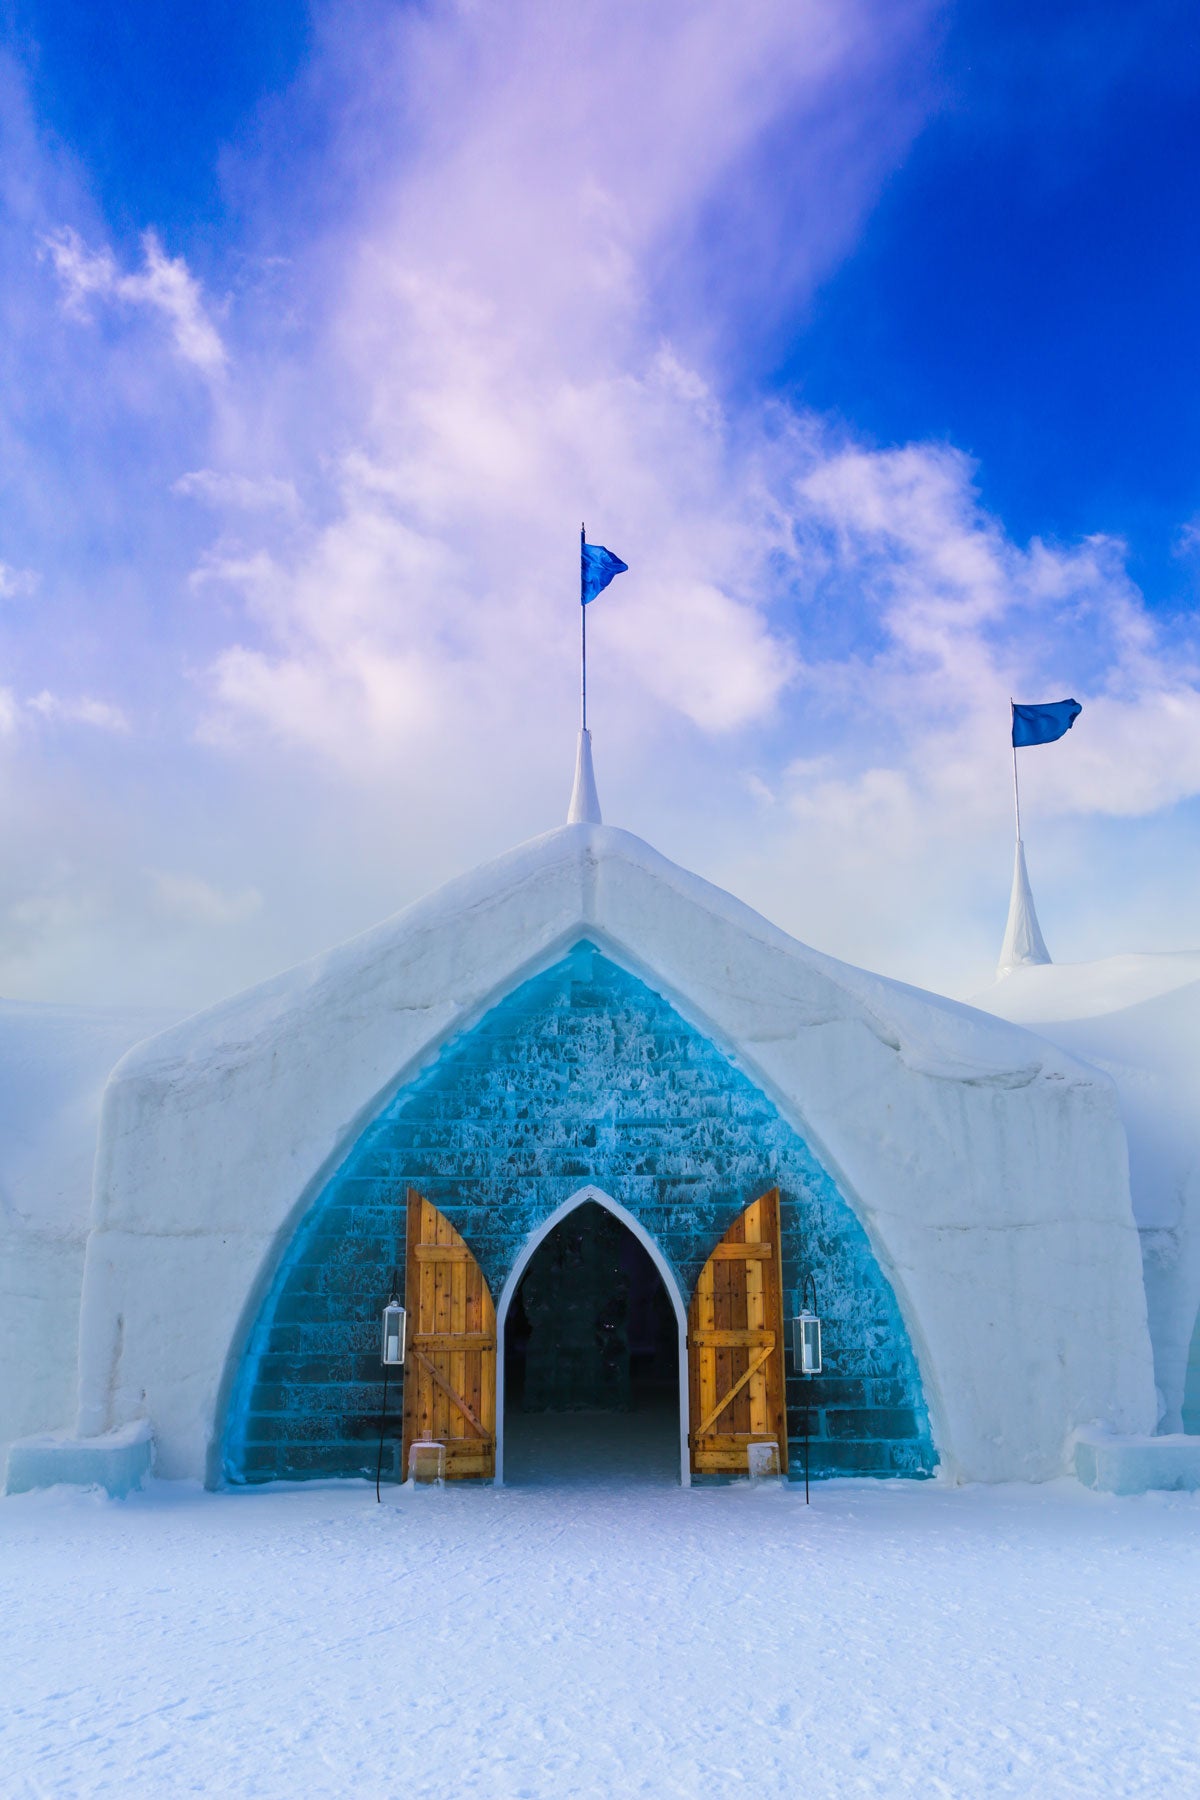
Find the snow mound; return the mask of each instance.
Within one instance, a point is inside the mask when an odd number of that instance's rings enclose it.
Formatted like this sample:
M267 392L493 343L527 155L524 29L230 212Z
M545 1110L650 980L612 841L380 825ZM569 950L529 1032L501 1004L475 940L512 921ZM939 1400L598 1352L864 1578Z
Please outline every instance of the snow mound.
M1012 1022L1034 1026L1048 1020L1090 1019L1136 1006L1200 980L1200 951L1124 954L1085 963L1062 963L1014 968L970 1003Z

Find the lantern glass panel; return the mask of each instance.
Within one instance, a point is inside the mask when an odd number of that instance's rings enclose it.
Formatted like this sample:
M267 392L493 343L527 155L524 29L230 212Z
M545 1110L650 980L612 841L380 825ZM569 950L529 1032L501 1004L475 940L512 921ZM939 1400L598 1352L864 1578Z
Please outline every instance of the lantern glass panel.
M821 1322L817 1316L806 1310L793 1319L793 1358L796 1369L804 1375L820 1374L822 1367Z

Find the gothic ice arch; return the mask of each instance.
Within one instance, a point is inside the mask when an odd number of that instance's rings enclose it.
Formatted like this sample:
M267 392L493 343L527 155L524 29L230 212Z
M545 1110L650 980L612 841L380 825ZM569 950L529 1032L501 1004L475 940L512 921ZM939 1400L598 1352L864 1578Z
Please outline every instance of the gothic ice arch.
M603 1207L629 1230L647 1252L660 1275L676 1318L678 1341L680 1470L681 1486L690 1486L689 1417L689 1392L687 1350L687 1305L675 1274L652 1235L632 1213L598 1187L589 1184L576 1191L536 1227L526 1239L507 1276L497 1304L495 1485L503 1485L505 1428L505 1332L509 1310L524 1273L536 1251L556 1227L577 1208L589 1202Z

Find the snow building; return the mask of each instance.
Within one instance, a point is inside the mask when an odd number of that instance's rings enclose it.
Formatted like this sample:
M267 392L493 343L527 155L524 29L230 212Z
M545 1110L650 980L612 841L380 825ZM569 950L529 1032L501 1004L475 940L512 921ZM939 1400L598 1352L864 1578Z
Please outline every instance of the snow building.
M104 1095L80 1307L77 1419L13 1447L8 1486L93 1476L122 1487L153 1452L158 1474L221 1483L374 1474L381 1449L380 1313L395 1281L408 1313L408 1357L386 1394L384 1474L400 1474L406 1437L441 1440L451 1476L504 1478L507 1455L531 1417L658 1421L681 1481L744 1470L750 1443L773 1440L794 1475L807 1437L812 1474L1041 1480L1069 1470L1080 1430L1149 1434L1157 1414L1145 1295L1117 1094L1107 1077L1018 1026L837 962L797 942L741 903L600 820L585 738L568 823L436 892L360 938L137 1045L115 1068ZM822 1372L800 1375L786 1334L812 1276L825 1334Z
M93 1169L102 1096L112 1066L132 1045L173 1021L172 1015L143 1010L90 1008L0 1001L0 1371L0 1467L11 1441L74 1418L76 1405L78 1316L90 1210Z
M1160 1435L1186 1434L1196 1440L1194 1454L1200 1454L1200 953L1124 954L1081 964L1016 965L973 1003L1035 1031L1107 1074L1116 1086L1127 1136L1133 1209L1140 1236L1156 1377Z

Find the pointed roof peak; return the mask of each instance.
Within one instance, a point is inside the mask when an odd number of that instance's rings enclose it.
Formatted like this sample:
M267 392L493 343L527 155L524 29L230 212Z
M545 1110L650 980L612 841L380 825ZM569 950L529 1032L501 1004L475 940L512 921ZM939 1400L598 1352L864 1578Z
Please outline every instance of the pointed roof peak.
M1007 925L997 969L997 978L1008 974L1018 967L1051 964L1051 959L1040 930L1028 877L1022 840L1017 838L1013 881Z
M581 823L601 825L602 818L592 763L591 734L587 728L582 728L579 733L574 782L567 818L568 825Z

